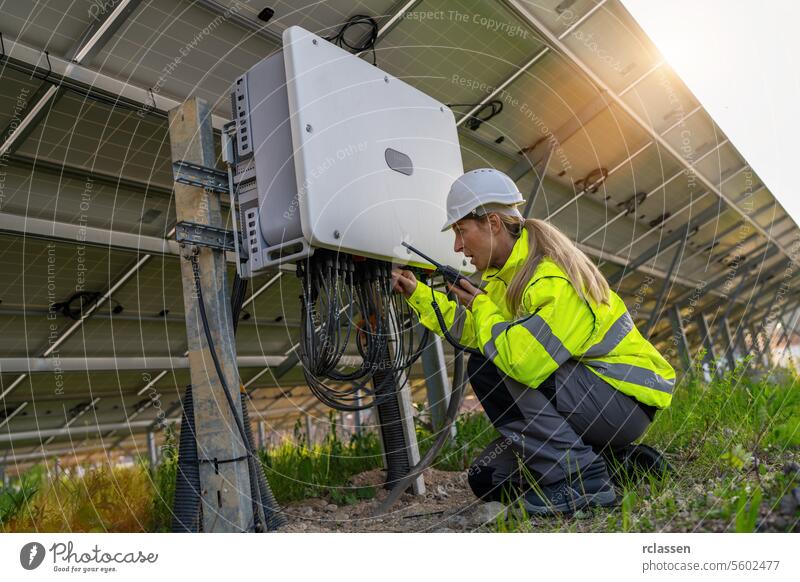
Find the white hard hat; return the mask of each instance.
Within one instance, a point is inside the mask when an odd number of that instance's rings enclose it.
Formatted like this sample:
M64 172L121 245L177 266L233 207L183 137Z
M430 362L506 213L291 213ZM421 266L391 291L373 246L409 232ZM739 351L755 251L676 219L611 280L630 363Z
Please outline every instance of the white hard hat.
M515 207L525 201L513 180L502 172L489 168L481 168L466 173L453 182L447 197L447 220L442 229L443 233L455 223L479 208L489 206L486 210L498 208L505 206L519 214Z

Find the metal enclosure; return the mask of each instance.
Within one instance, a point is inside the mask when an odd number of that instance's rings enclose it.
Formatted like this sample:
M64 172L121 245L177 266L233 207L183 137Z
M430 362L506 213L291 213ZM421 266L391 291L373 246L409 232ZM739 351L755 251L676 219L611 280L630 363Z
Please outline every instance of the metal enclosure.
M249 277L265 268L306 257L319 247L380 259L426 266L399 244L404 241L429 251L434 259L470 272L464 257L452 251L452 234L439 232L445 220L445 201L451 182L464 172L453 111L426 94L300 27L290 27L283 33L284 48L263 60L237 80L231 96L236 128L237 169L234 180L238 190L242 226L249 257Z
M234 178L238 193L242 238L249 257L244 272L252 276L274 261L267 258L267 251L287 241L302 240L299 213L296 212L297 192L287 94L286 90L283 51L278 51L258 64L237 80L231 96L233 117L236 121L236 136L235 145L238 162ZM302 245L304 251L308 246Z

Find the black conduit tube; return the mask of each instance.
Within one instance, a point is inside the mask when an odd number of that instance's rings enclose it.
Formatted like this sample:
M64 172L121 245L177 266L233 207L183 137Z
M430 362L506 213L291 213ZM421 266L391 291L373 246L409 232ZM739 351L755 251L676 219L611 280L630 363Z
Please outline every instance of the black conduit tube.
M429 467L449 438L450 429L456 418L463 402L467 381L463 350L458 350L455 355L454 364L453 382L454 386L445 416L445 421L432 446L416 465L409 469L408 473L401 479L396 484L385 500L380 505L374 514L375 517L385 514L394 504L408 487L423 471Z
M199 516L201 511L199 465L195 432L192 387L187 385L182 403L183 408L179 441L178 461L173 506L173 515L171 527L171 533L195 533L200 531L202 521Z
M403 421L399 402L396 371L392 369L387 346L379 365L373 376L377 404L376 408L380 425L380 430L386 464L386 477L385 488L390 489L403 480L410 469L408 457L406 437L403 428ZM393 394L395 397L386 397Z
M260 492L260 497L259 502L265 516L266 524L265 531L273 531L287 523L287 519L281 510L277 502L266 478L260 461L256 455L256 472L258 492L255 491L255 487L251 483L251 492L257 500ZM242 410L243 422L249 445L251 450L256 450L248 413L245 394L243 394L242 403Z
M259 457L255 455L252 463L247 466L250 474L251 495L254 506L254 515L259 516L263 514L265 522L263 529L267 531L274 531L288 522L277 502L266 478ZM237 273L234 279L231 295L231 307L234 337L236 335L247 288L247 280L241 279ZM252 451L256 451L255 441L252 432L247 405L248 395L246 391L242 391L241 404L241 412L248 449Z
M260 524L262 514L266 522L266 515L267 509L263 507L257 475L260 463L256 462L248 462L248 469L253 515L257 517L257 524L256 531L262 531L266 528ZM235 338L237 330L247 284L246 280L241 279L237 272L232 285L230 302L231 306L233 334ZM245 434L246 446L251 450L255 450L252 437L247 410L246 393L242 390L241 403L241 411Z

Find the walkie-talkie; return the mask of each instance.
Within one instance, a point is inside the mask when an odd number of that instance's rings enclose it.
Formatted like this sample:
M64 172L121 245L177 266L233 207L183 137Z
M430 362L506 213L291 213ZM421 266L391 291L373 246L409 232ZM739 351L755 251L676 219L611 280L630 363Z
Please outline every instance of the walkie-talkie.
M463 351L472 354L483 356L480 350L460 344L450 333L439 306L435 298L433 288L431 288L432 300L431 304L434 311L444 337L456 350ZM451 284L460 286L460 280L470 281L463 276L455 269L448 266L442 265L405 242L401 244L433 265L438 272Z
M457 270L452 267L443 265L439 263L405 242L402 242L401 244L433 265L438 272L450 283L454 285L460 285L459 281L466 278L461 275Z

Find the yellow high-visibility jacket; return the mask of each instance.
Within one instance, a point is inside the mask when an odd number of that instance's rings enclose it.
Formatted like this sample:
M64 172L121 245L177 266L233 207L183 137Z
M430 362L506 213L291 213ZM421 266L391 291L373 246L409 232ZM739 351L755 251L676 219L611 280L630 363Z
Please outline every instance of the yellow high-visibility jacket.
M615 388L645 404L664 409L670 405L675 381L675 371L651 343L640 334L621 298L612 289L609 304L599 304L578 294L564 271L553 261L544 256L522 295L522 317L515 318L506 304L506 291L515 273L527 259L529 247L527 230L523 230L503 268L487 268L482 277L487 283L482 294L474 298L471 311L439 292L420 282L407 300L425 327L441 335L441 329L432 306L434 296L451 335L464 345L478 349L504 373L534 389L568 359L579 360Z

